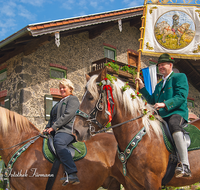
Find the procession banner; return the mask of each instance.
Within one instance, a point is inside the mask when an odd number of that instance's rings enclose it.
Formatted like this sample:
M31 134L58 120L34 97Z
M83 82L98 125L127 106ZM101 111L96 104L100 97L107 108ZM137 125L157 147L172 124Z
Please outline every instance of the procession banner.
M172 56L176 58L196 59L200 59L200 7L196 6L178 5L172 4L174 5L168 5L146 4L145 20L144 33L143 39L142 52L143 55L152 55L158 56L163 53L168 53Z
M148 67L142 69L144 82L146 88L150 95L152 95L155 89L155 87L157 84L157 69L156 65L152 65Z

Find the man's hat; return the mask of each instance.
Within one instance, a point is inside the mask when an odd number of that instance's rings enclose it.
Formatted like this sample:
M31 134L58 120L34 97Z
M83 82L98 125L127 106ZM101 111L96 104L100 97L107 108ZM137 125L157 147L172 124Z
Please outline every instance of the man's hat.
M160 56L158 59L158 64L161 63L167 62L174 63L175 62L173 58L168 54L165 53L161 55Z

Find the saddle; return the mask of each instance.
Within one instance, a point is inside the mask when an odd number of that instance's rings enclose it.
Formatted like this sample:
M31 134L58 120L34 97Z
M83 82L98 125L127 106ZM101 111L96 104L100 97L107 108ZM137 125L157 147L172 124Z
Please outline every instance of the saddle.
M77 141L73 142L67 146L67 149L70 151L74 161L76 161L80 159L84 158L87 152L87 150L86 146L84 142L75 142ZM53 142L53 136L49 135L48 138L43 140L43 153L46 159L52 163L54 162L56 158L58 159L55 148Z
M49 162L53 163L53 165L50 174L54 177L49 177L46 185L46 189L44 190L51 190L53 186L60 164L60 161L56 153L56 151L53 142L53 137L52 135L48 135L48 138L44 138L43 143L43 153L45 157ZM71 142L67 147L68 150L70 151L74 161L76 161L83 158L86 155L87 151L85 144L86 143L80 142Z

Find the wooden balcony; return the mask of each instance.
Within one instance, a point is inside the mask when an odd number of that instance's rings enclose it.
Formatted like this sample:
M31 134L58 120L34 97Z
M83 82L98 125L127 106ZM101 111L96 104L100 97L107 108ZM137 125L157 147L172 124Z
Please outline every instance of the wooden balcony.
M107 71L109 75L110 74L119 78L123 81L125 82L129 82L129 85L133 86L135 89L135 83L133 81L133 75L127 72L123 71L119 69L119 72L114 71L111 67L107 67ZM89 74L91 76L95 74L99 74L101 71L105 66L104 64L109 62L113 62L113 60L108 58L105 58L92 62L92 66L91 71ZM126 64L118 61L114 61L115 63L119 65L120 68L126 65L128 64ZM132 66L129 67L137 69L136 67Z
M110 74L117 77L123 81L125 82L129 82L129 85L133 87L134 88L136 88L136 86L133 79L133 75L125 71L123 71L119 69L119 71L118 73L111 68L112 67L107 67L107 71L109 75ZM91 76L97 74L99 74L103 68L104 68L106 63L111 62L113 62L113 60L108 58L105 58L92 62L91 71L89 74ZM114 62L119 65L120 68L126 65L127 65L127 64L117 61ZM157 77L159 81L162 76L160 74L157 74ZM137 68L133 66L130 65L130 68L135 68L137 71Z

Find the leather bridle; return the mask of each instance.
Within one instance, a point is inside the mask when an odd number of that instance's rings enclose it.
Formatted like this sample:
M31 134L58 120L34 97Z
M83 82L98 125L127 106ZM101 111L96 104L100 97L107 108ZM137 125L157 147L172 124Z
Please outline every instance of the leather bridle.
M79 109L76 111L76 115L80 116L84 118L85 118L89 125L90 134L92 135L92 133L95 134L104 132L110 129L112 129L116 127L120 126L127 123L138 119L143 117L145 115L143 114L142 114L139 116L126 121L109 127L106 127L106 123L105 125L103 125L98 121L97 120L97 115L98 111L103 111L103 105L102 107L103 99L103 90L101 90L100 93L99 98L95 106L89 114L87 114ZM92 123L96 124L100 129L101 130L95 131L95 128L92 124ZM113 117L115 114L115 107L114 110ZM114 107L114 102L112 101L111 101L113 105Z

